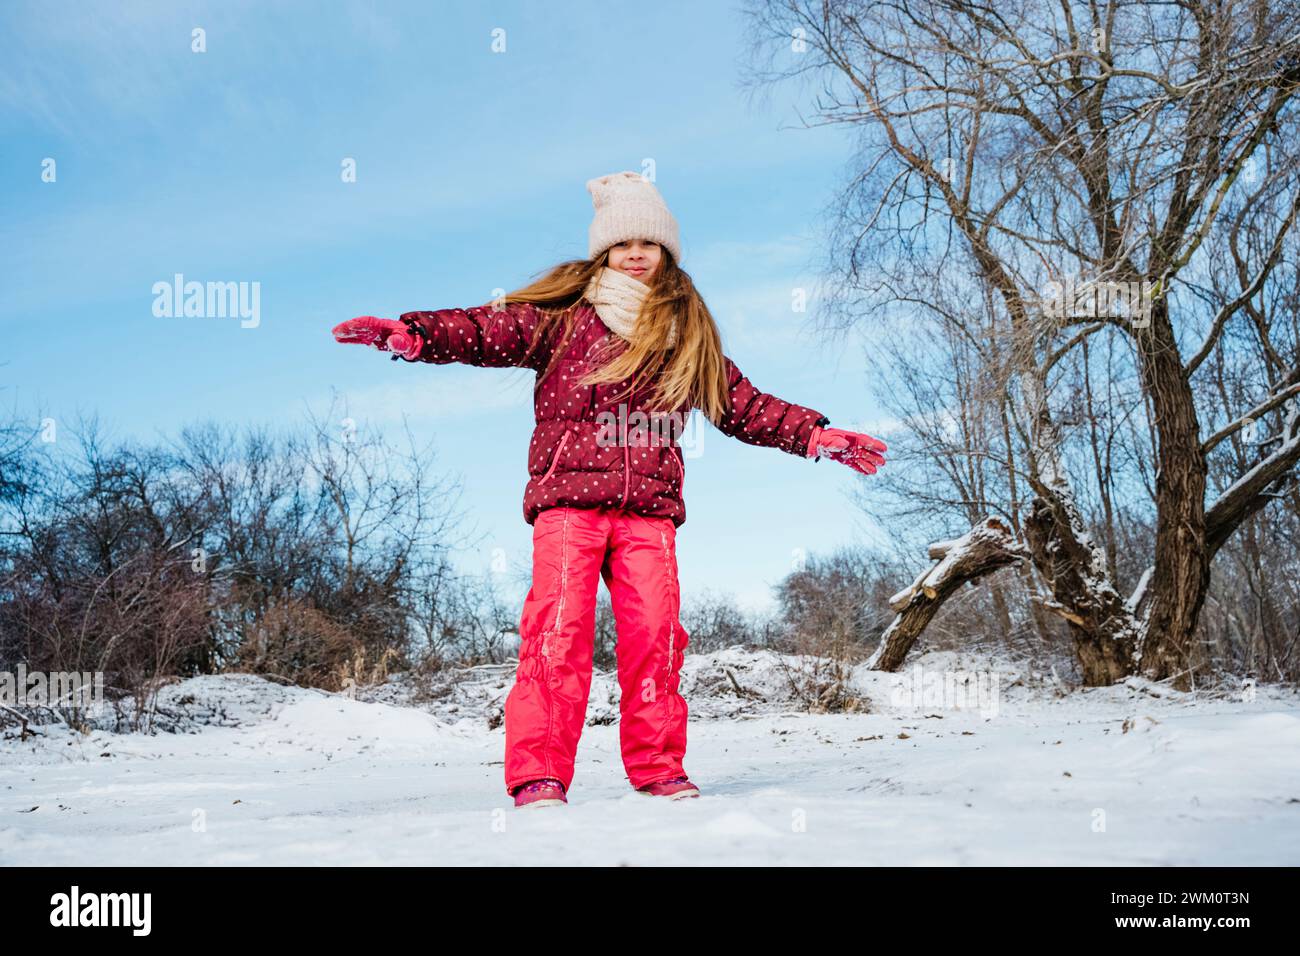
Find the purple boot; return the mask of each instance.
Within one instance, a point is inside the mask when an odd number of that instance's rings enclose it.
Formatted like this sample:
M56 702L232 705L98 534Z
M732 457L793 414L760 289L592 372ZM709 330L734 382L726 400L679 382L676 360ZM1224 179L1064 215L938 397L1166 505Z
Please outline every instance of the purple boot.
M516 808L535 806L567 804L563 783L553 777L529 782L522 785L514 791L515 804Z

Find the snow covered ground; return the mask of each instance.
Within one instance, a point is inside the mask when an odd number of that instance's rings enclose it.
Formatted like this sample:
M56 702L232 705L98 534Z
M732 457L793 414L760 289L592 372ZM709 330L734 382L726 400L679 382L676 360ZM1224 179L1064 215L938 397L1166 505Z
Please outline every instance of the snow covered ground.
M433 700L416 701L398 680L364 700L283 686L246 675L195 679L168 688L163 700L173 732L147 734L76 733L45 725L39 738L20 742L11 728L0 746L0 863L29 865L178 864L871 864L1294 865L1300 862L1300 700L1293 692L1265 686L1245 693L1180 695L1139 684L1058 694L1049 681L936 652L918 658L899 685L893 675L855 671L852 686L870 702L865 713L792 713L786 674L775 655L737 649L688 656L682 686L692 710L687 768L705 795L675 804L631 792L619 761L612 677L598 674L568 807L515 811L503 789L500 705L512 677L509 667L479 669ZM985 679L986 696L974 707L957 707L930 682L965 670Z

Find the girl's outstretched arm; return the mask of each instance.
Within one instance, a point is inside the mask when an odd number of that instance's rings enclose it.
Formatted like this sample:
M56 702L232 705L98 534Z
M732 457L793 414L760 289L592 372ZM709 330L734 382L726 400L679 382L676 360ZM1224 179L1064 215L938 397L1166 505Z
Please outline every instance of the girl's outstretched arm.
M725 434L751 444L776 448L801 457L809 457L809 444L815 429L829 424L829 418L815 409L791 403L757 389L728 356L724 356L730 401L730 413L724 414L718 427Z
M398 321L369 316L358 317L339 324L332 331L338 342L370 345L411 362L420 361L439 364L458 362L485 367L528 367L541 371L550 357L544 342L528 354L543 314L539 308L529 303L512 302L503 306L492 305L403 313Z
M538 307L530 303L512 302L503 306L491 305L404 313L399 318L423 338L424 344L412 360L441 364L456 362L485 367L527 367L541 371L549 357L542 343L529 356L528 351L543 315Z
M740 371L731 359L725 356L731 406L729 414L724 415L719 428L726 434L752 444L774 447L802 457L816 457L823 454L864 474L873 474L884 462L885 443L869 435L840 429L829 428L829 418L814 409L790 403L757 389Z

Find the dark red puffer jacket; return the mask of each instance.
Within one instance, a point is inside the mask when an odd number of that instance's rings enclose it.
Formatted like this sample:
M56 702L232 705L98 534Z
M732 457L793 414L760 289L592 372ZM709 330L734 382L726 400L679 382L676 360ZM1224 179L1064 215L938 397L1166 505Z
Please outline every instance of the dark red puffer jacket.
M678 527L686 520L682 492L685 468L678 428L648 428L641 424L650 414L647 389L625 396L630 379L591 386L577 383L592 367L588 364L607 337L611 339L610 356L626 345L600 319L593 305L583 298L574 314L575 330L552 372L534 388L535 425L527 461L529 476L523 502L525 522L532 524L543 509L555 506L619 508L650 517L669 517ZM525 352L544 313L529 303L512 303L495 309L493 305L404 313L402 321L418 323L427 338L417 361L444 364L456 362L485 367L531 367L540 374L550 360L554 343L542 343L525 362ZM751 444L777 448L804 458L814 425L828 426L830 420L814 409L790 403L756 389L729 358L725 359L731 409L719 426L724 433ZM690 407L676 409L676 421L684 422Z

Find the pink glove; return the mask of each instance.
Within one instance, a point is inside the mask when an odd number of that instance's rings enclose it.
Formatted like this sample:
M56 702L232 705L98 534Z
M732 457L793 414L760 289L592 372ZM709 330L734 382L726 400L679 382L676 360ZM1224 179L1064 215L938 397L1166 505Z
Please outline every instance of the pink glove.
M886 461L880 453L887 449L886 444L869 435L835 428L824 428L819 426L814 428L809 444L808 458L822 455L847 465L855 470L871 476Z
M371 316L362 316L342 322L333 328L332 332L337 342L370 345L382 351L392 352L394 361L399 357L415 362L423 348L424 340L418 328L401 321L388 320Z

